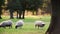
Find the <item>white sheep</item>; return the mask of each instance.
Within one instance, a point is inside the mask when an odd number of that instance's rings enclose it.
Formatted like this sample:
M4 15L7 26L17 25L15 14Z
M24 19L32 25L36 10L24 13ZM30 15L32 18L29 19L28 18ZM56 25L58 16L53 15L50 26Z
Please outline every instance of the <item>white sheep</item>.
M35 21L35 29L37 26L39 30L39 27L44 27L45 25L46 24L42 21Z
M8 21L2 21L0 25L0 27L6 28L7 27L12 28L12 21L10 20L6 20Z
M21 28L22 27L24 23L23 20L20 20L16 22L16 24L15 28L17 29L19 26Z

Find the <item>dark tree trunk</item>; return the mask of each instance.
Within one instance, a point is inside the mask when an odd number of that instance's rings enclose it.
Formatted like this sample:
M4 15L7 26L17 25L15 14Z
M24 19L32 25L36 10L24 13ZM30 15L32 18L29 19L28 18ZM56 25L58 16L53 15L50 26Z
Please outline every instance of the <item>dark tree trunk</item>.
M2 13L2 8L0 6L0 19L2 19L1 15Z
M17 18L16 16L17 20L19 16L18 15L18 10L17 13Z
M0 19L2 19L1 14L0 15Z
M50 2L49 4L48 2L47 11L46 9L47 14L51 14L52 7Z
M32 11L32 12L34 16L34 11Z
M32 11L33 15L35 15L34 12L34 10Z
M19 19L21 19L22 11L19 10Z
M13 16L13 11L15 10L10 9L10 19L11 19L15 18Z
M36 9L36 15L38 15L38 9Z
M52 13L51 22L49 27L47 31L46 30L46 34L60 34L60 2L57 0L51 0L52 6Z
M25 15L25 11L21 11L23 12L22 15L23 13L22 18L22 19L26 18L24 17Z

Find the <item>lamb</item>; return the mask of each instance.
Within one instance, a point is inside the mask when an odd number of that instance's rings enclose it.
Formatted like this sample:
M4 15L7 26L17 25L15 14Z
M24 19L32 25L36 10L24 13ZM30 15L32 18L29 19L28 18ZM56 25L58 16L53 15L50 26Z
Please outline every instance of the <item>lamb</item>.
M46 24L42 21L35 21L35 29L37 26L39 30L39 27L44 27L45 25Z
M21 29L24 23L23 20L20 20L16 22L16 24L15 28L17 29L19 26Z
M12 28L12 21L10 20L6 20L8 21L2 21L0 25L0 27L6 28L7 27Z

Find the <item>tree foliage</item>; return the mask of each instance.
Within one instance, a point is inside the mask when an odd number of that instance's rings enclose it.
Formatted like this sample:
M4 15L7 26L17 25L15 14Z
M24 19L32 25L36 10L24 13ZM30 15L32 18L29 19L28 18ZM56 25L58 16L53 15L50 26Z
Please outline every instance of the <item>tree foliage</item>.
M0 0L0 6L3 5L4 5L5 0Z
M20 8L25 8L26 11L26 9L29 10L34 10L35 9L36 11L37 8L41 8L43 3L43 0L8 0L8 5L9 7L13 6L13 8L19 7L20 5Z
M2 7L1 6L4 5L4 0L0 0L0 19L1 19L2 9Z
M45 13L49 14L50 13L51 15L52 8L51 4L51 0L44 0L43 7L43 11L45 11Z
M23 19L24 17L25 10L37 10L37 9L42 7L43 0L8 0L7 8L9 9L18 10L19 10L18 13L19 11L19 16L20 18L23 13ZM11 11L10 10L10 12L11 12Z
M35 10L42 7L43 1L44 0L26 0L26 6L27 10Z

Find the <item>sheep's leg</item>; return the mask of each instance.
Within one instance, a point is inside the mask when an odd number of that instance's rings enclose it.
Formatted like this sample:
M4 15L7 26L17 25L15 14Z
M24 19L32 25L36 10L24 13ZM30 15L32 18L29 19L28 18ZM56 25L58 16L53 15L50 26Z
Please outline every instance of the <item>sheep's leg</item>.
M9 27L9 29L13 27L11 25L7 26Z
M38 28L39 30L39 25Z
M17 29L17 26L14 27Z
M35 27L36 29L36 26Z
M38 25L35 25L35 29L37 26Z

